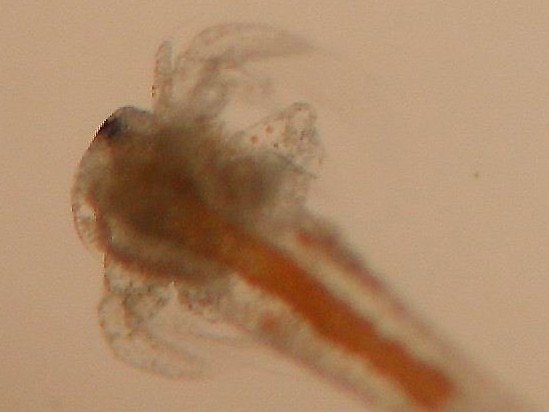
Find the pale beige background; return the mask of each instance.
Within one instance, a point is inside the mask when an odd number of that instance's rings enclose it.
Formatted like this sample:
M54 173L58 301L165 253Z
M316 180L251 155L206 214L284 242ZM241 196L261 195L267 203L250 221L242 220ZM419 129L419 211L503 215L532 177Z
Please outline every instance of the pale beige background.
M217 378L201 382L171 381L139 372L113 359L100 335L94 311L101 292L100 265L81 246L72 227L68 195L75 166L98 125L118 106L129 104L148 105L153 56L158 43L176 26L239 20L265 21L301 33L326 46L348 62L342 83L347 87L329 91L331 104L341 108L348 123L328 146L333 154L318 207L344 227L349 238L396 290L484 367L525 398L549 410L549 256L547 252L549 224L549 163L549 6L546 1L499 2L375 1L177 1L97 1L4 2L0 7L1 118L0 135L0 411L215 411L360 410L361 405L304 372L278 374L252 365L225 372ZM327 70L327 77L339 76Z

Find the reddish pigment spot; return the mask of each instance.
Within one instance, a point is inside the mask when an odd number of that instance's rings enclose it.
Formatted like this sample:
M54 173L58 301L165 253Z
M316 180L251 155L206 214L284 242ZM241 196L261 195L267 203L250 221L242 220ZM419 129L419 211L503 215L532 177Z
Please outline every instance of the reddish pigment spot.
M281 334L280 328L281 326L276 315L272 314L265 314L260 318L259 325L259 329L263 331L266 335L271 337L276 336L280 336Z

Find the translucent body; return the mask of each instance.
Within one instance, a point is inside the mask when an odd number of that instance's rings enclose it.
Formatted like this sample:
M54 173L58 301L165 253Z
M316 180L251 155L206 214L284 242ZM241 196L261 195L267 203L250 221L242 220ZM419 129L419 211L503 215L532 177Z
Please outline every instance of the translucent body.
M201 335L212 341L227 339L227 334L197 332L196 324L236 325L236 335L243 331L293 357L380 406L392 410L517 410L400 306L396 300L349 249L330 226L305 209L306 192L323 158L313 108L301 101L252 123L244 130L228 130L228 114L234 106L254 95L268 94L265 80L248 70L251 62L309 52L313 49L303 40L263 25L223 25L202 31L184 52L173 55L171 42L164 43L159 50L153 90L153 113L129 107L119 109L102 125L82 160L73 189L73 209L80 238L104 254L106 293L99 310L103 331L117 356L136 366L171 376L196 376L205 370L200 358L173 345L166 334L159 334L153 327L153 319L168 306L175 306L182 325L189 326L189 340Z

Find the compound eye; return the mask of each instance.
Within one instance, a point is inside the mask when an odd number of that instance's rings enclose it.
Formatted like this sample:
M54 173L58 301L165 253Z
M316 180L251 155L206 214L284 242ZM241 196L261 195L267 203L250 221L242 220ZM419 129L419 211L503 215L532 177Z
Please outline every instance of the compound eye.
M113 137L121 132L122 128L122 123L119 118L115 116L110 116L112 117L107 118L100 127L97 133L109 138Z

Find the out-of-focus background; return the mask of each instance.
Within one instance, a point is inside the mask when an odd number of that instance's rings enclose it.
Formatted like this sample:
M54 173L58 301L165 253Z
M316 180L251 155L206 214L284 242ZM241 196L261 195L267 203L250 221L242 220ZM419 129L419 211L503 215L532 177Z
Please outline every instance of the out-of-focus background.
M327 160L314 207L340 226L357 250L412 307L493 376L533 404L549 410L549 256L546 251L549 228L549 138L549 52L549 5L542 1L505 2L363 1L158 1L154 2L16 1L3 4L0 11L0 340L0 411L214 411L363 410L361 403L289 363L274 370L250 361L204 381L171 381L135 370L113 359L101 336L95 313L102 285L100 264L82 247L72 227L69 193L75 167L99 124L117 107L130 104L148 108L152 66L157 45L176 28L206 27L221 21L263 21L308 37L323 47L336 63L326 71L325 109Z

